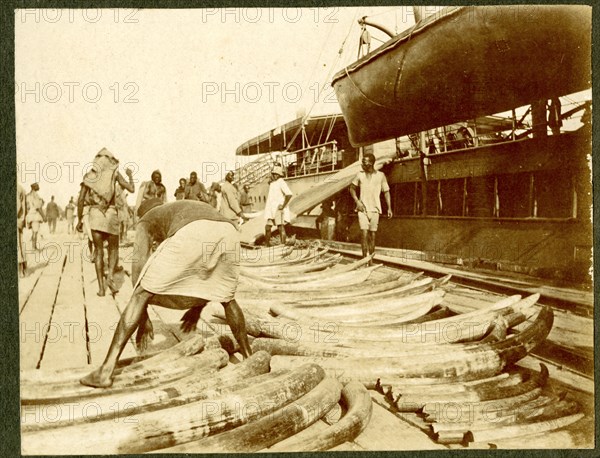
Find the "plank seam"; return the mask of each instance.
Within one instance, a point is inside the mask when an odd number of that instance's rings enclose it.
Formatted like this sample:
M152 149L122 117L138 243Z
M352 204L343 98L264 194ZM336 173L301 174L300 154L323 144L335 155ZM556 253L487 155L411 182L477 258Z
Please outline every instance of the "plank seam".
M88 364L92 364L91 357L91 349L89 333L89 329L87 307L85 289L84 285L85 283L84 271L83 266L83 261L80 265L81 279L82 280L81 287L82 285L83 303L84 317L86 342L87 362Z
M66 265L67 256L65 253L63 260L63 264L61 270L61 274L58 283L53 301L48 323L48 328L47 326L46 332L44 336L44 341L41 350L39 359L36 365L36 369L40 369L44 354L48 338L48 334L52 320L60 287L63 277L64 270Z
M33 287L32 287L19 312L19 315L21 315L30 298L42 275L40 273L34 283Z

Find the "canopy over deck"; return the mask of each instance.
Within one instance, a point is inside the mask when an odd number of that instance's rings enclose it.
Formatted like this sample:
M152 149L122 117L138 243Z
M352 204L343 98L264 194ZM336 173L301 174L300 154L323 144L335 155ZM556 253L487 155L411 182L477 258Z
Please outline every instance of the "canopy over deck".
M345 121L342 114L335 114L314 116L306 118L302 117L296 119L290 122L277 127L245 142L236 149L236 155L253 155L270 152L283 151L293 151L298 150L310 145L324 143L328 135L330 139L335 139L342 144L348 143L348 135ZM302 124L304 122L305 137L303 141ZM308 141L309 145L304 142Z

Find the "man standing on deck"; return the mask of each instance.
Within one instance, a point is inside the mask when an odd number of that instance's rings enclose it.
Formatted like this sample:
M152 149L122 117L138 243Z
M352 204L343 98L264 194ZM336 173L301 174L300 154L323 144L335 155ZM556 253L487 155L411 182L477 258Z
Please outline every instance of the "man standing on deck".
M248 185L244 185L240 194L240 205L244 213L249 212L251 211L252 205L250 199L249 193L249 189L250 189Z
M240 219L244 217L238 198L238 194L233 184L234 176L234 171L230 171L226 174L225 181L221 185L221 200L220 213L227 219L233 222L237 225Z
M265 245L270 246L271 229L273 225L279 225L281 243L285 245L286 241L285 224L290 222L290 214L288 204L292 197L292 193L283 178L284 174L283 169L280 165L275 165L271 173L271 181L269 185L269 190L264 211L264 216L266 221L265 232Z
M203 308L209 301L221 302L225 310L225 316L244 357L250 356L252 352L247 338L244 316L234 297L238 282L240 249L240 240L237 228L208 204L184 200L163 204L158 198L143 202L138 211L140 218L137 226L134 250L135 256L132 272L134 288L132 296L120 319L104 364L81 380L81 384L97 387L108 387L112 385L114 370L122 350L133 333L137 328L136 343L140 349L145 349L148 338L153 339L153 328L147 313L147 304L153 304L173 309L188 310L182 318L182 329L186 332L194 330ZM158 244L156 250L152 253L152 244Z
M350 193L356 204L361 232L361 244L363 257L367 257L375 252L375 236L378 228L379 216L382 212L380 198L381 191L384 193L387 209L387 218L393 217L391 206L390 189L384 174L374 169L375 157L372 153L366 153L362 159L362 169L353 180L350 187ZM357 197L356 190L360 186L360 198Z
M203 201L204 202L209 203L208 193L206 189L202 183L197 180L197 174L194 170L192 173L191 171L189 182L186 184L185 189L184 199L187 200Z

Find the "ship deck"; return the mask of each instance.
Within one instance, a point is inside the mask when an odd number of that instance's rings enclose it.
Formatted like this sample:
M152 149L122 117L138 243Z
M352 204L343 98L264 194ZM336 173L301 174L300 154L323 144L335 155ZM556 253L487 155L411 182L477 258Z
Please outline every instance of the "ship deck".
M120 290L114 297L109 293L103 297L97 297L97 283L93 264L89 260L86 244L75 235L66 235L66 229L59 223L57 233L44 237L42 251L28 253L29 275L19 281L20 368L22 372L37 370L42 373L71 368L93 368L101 363L108 349L118 319L131 294L132 288L130 277L133 248L131 242L120 247L120 264L124 269L118 276ZM574 430L587 431L580 443L557 443L559 436L548 435L553 439L533 441L525 446L535 448L593 447L594 415L594 391L593 370L582 363L588 355L593 358L593 342L579 343L561 356L559 351L528 356L519 364L538 370L540 361L544 361L550 368L550 381L561 389L567 389L577 398L586 416L573 426ZM445 446L434 442L426 432L428 427L414 414L393 413L380 393L371 391L374 402L372 419L366 429L353 441L338 446L334 450L356 451L375 450L422 450L462 448L458 445ZM151 353L170 347L185 338L178 326L183 312L150 306L149 314L154 326L155 338L146 352ZM503 295L478 286L454 283L445 298L445 304L455 312L461 313L480 308L496 300ZM569 339L593 339L593 329L585 329L581 326L592 326L592 320L570 312L557 309L558 318L549 339L557 344ZM443 266L393 263L383 255L387 264L372 275L382 275L390 269L405 269L412 271L429 267L428 272L444 273ZM590 299L590 293L551 287L551 296L567 295L580 297L583 302ZM202 332L211 332L210 312L219 308L211 305L204 310L202 316ZM129 342L121 357L126 358L138 357L138 353L133 342ZM533 289L540 286L535 284L525 285L521 281L518 288ZM234 364L242 358L239 354L232 354L229 363ZM243 307L245 297L241 293L237 299ZM351 256L352 247L337 247L347 251ZM575 350L588 346L589 352Z

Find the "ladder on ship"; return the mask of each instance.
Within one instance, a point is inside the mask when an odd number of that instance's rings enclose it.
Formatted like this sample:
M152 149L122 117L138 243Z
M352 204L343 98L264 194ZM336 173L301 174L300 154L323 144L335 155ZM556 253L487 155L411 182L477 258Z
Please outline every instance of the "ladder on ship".
M274 158L269 154L258 158L255 160L237 169L235 175L235 184L237 184L240 190L245 185L252 186L257 184L264 180L269 174L275 162Z

